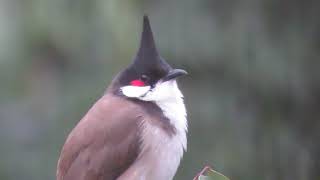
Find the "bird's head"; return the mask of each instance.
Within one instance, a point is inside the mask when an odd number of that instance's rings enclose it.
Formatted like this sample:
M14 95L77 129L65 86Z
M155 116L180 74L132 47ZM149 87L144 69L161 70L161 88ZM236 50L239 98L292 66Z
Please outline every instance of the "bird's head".
M139 99L145 101L160 101L167 100L174 97L176 95L182 96L180 92L177 87L176 78L187 74L186 70L172 68L159 54L154 41L153 36L148 17L144 15L143 28L141 39L140 46L137 54L132 63L116 77L117 85L115 90L119 92L126 97Z

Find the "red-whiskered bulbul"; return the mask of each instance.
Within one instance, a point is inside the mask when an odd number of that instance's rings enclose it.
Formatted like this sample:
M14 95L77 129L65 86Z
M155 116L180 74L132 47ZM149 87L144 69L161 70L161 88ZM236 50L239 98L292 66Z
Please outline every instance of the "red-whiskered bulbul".
M177 85L176 78L187 74L186 70L174 69L159 55L154 42L153 36L148 17L144 16L142 36L138 52L132 64L118 74L113 80L105 93L93 106L76 126L69 135L62 149L57 168L57 180L168 180L173 179L179 165L187 144L187 137L186 139L187 127L186 110L183 100L183 96Z

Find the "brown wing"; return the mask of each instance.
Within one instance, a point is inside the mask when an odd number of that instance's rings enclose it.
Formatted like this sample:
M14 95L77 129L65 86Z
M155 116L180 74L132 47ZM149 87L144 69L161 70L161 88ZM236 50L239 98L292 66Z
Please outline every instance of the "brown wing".
M139 152L140 141L139 138L140 110L138 105L119 97L108 95L106 95L96 102L96 103L72 131L68 137L62 150L59 160L57 170L57 180L110 180L115 179L129 167L136 158Z

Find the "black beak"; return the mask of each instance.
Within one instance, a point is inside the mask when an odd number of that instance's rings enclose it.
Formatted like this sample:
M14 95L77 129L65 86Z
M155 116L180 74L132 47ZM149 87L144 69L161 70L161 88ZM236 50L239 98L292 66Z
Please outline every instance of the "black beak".
M188 74L185 70L179 69L174 69L170 71L167 76L163 78L164 83L165 81L169 81L169 80L177 78L181 76L187 75Z

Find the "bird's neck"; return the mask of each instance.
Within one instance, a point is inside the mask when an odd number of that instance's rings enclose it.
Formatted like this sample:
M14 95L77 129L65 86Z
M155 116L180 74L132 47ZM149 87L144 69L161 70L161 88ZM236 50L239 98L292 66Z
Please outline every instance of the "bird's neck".
M165 117L169 119L170 124L176 129L176 134L180 139L184 149L186 150L187 140L186 141L187 123L187 114L182 94L178 87L176 82L172 82L172 89L171 93L170 98L164 99L166 100L155 101L156 105L161 109Z
M167 132L160 128L147 121L143 122L142 128L142 144L141 155L137 164L137 169L143 167L144 171L141 175L141 179L146 179L161 180L166 179L171 180L174 176L180 163L180 161L187 146L187 137L186 139L187 126L186 111L182 95L177 86L176 93L173 93L171 98L164 101L156 101L155 103L162 111L164 116L169 120L168 123L176 130L172 135L168 135ZM144 165L148 164L148 166Z

